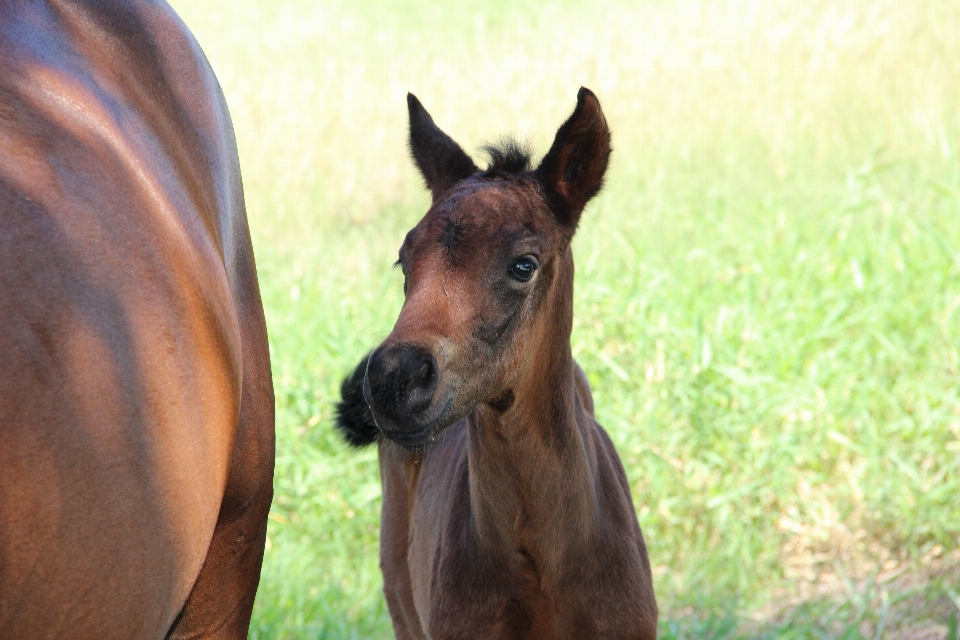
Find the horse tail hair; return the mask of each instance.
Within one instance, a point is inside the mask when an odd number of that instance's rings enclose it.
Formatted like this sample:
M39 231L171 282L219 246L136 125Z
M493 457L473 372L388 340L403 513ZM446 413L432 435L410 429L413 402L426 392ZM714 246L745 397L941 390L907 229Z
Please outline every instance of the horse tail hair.
M380 433L372 414L363 396L363 386L369 354L366 355L350 375L345 378L341 386L341 401L336 404L335 419L335 428L349 445L356 447L363 447L373 443L379 438Z

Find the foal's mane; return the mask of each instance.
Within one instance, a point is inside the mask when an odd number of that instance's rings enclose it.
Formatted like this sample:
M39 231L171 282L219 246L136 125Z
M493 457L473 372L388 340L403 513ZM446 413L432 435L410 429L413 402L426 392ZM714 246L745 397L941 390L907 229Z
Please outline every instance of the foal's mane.
M490 161L482 177L490 179L500 179L509 178L525 172L531 170L532 160L532 150L529 143L510 137L504 137L497 142L484 145L481 149L488 156Z

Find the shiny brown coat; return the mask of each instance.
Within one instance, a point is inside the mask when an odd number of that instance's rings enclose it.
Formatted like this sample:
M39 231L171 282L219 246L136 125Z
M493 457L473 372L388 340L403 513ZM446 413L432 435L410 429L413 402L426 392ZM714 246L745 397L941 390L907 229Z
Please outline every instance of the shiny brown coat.
M0 0L0 561L0 639L244 638L259 577L272 490L274 408L266 332L245 212L236 145L226 103L210 66L186 27L163 0Z

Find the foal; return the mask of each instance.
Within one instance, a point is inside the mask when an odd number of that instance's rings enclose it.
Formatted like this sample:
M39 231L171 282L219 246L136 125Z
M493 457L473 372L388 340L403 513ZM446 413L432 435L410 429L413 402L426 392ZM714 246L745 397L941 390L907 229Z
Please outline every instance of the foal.
M411 153L434 198L430 209L402 243L398 263L405 277L405 302L390 336L344 381L337 425L349 442L358 446L378 440L383 493L381 557L385 594L398 639L509 638L655 638L657 613L648 558L622 465L605 431L595 422L589 385L570 352L574 268L570 244L584 206L600 189L610 153L610 134L596 95L582 87L574 113L558 131L552 147L535 171L526 152L514 143L487 149L493 163L483 171L440 129L413 95L408 95Z

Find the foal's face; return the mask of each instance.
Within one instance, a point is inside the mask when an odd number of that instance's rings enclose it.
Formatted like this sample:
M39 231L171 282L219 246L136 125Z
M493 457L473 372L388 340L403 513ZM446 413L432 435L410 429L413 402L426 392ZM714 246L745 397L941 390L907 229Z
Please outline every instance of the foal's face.
M440 432L486 402L502 412L513 402L512 386L522 374L538 342L537 337L551 321L553 289L573 276L568 247L584 204L599 189L609 154L609 134L595 96L582 89L576 111L558 133L555 143L536 172L526 169L527 158L511 147L505 152L493 151L494 165L486 172L479 171L457 145L436 127L416 99L410 96L411 150L435 198L425 217L407 235L398 257L405 278L405 302L392 332L369 359L363 392L382 434L413 451L424 447Z
M557 267L557 257L566 242L554 217L532 183L513 180L494 182L472 177L435 204L419 224L407 236L400 250L399 264L404 273L406 300L391 334L369 360L367 379L371 405L378 424L386 435L412 448L426 443L431 435L471 412L479 403L498 400L518 374L536 315Z

